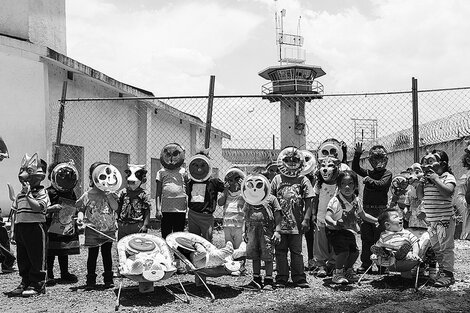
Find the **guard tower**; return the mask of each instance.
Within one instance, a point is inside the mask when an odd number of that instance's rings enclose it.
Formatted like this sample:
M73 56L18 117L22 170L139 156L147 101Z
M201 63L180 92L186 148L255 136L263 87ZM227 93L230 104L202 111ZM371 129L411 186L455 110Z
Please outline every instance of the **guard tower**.
M261 91L270 102L280 102L280 124L281 148L292 145L305 148L306 144L305 113L305 103L314 99L318 99L322 98L323 90L323 85L315 79L326 74L320 66L305 65L305 49L302 48L304 39L300 34L300 16L298 22L297 33L296 35L284 33L283 26L283 19L287 11L283 9L279 18L277 10L275 14L276 32L277 36L276 40L276 44L279 49L279 65L269 67L258 73L260 76L270 81L262 86Z

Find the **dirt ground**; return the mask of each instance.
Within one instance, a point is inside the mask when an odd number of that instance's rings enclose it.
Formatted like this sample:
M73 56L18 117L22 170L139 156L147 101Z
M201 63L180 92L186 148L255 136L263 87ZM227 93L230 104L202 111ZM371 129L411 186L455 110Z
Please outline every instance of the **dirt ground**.
M456 240L456 267L455 271L456 282L452 287L440 289L424 285L425 281L421 281L419 290L415 291L413 282L402 279L396 272L388 276L378 275L366 275L362 285L334 286L329 278L320 279L307 274L311 288L303 289L291 287L270 291L251 291L240 288L251 280L248 276L237 277L227 276L208 279L208 285L217 299L211 304L208 294L203 287L195 287L194 276L188 274L176 276L156 284L154 292L144 294L139 292L136 283L128 279L122 279L123 287L121 292L119 312L255 312L259 313L270 312L398 312L470 312L470 241ZM114 312L120 279L115 279L116 288L84 291L87 251L83 247L80 255L70 257L70 271L79 276L79 282L71 285L58 285L47 288L47 294L32 298L9 298L0 293L0 307L2 312ZM19 282L19 274L15 273L0 275L0 290L7 291L13 289ZM191 300L188 305L177 298L184 295L179 286L178 279L184 284ZM220 246L223 240L222 231L217 231L214 236L216 245ZM60 276L56 263L55 277ZM103 268L99 257L98 271ZM98 283L102 283L99 276ZM249 262L247 268L251 269Z

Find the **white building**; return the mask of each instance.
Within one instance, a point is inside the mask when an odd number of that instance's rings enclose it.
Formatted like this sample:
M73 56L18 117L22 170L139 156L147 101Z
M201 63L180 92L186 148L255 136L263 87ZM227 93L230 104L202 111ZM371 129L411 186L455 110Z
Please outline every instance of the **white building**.
M151 173L147 187L154 197L154 176L160 165L158 158L164 144L175 141L186 147L187 158L193 154L196 148L204 146L205 125L200 119L171 107L160 101L132 100L122 100L131 97L153 97L152 93L123 83L66 56L66 25L64 0L3 0L0 12L0 133L8 146L10 158L0 162L0 205L5 216L10 206L6 183L11 183L17 192L21 188L17 177L21 160L25 153L32 154L36 152L49 164L53 159L57 128L59 107L64 81L67 81L67 98L116 98L112 101L67 103L62 138L61 159L74 158L81 175L79 191L83 191L88 183L87 170L94 161L109 161L122 170L128 163L146 164ZM230 138L228 134L216 129L211 130L211 158L222 160L222 138ZM98 123L106 117L106 129ZM46 179L43 185L49 185Z

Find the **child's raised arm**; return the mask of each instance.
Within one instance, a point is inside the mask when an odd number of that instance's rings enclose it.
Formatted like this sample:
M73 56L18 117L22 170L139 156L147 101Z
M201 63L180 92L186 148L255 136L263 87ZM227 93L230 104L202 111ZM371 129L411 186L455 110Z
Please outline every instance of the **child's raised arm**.
M455 188L455 183L453 182L444 183L434 171L430 171L426 176L437 188L439 192L442 196L448 197L452 196L453 193Z
M378 219L369 214L362 210L357 214L362 218L360 219L362 219L370 223L374 223L374 224L378 223Z

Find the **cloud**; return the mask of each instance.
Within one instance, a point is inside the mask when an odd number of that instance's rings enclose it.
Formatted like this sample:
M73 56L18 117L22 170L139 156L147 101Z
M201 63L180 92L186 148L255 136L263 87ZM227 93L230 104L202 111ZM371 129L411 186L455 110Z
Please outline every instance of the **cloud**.
M161 95L188 94L197 94L206 93L209 77L215 66L218 59L223 57L249 40L254 29L260 24L263 19L254 14L231 7L223 6L216 2L192 2L172 4L157 8L136 8L130 12L117 9L115 5L98 1L85 0L79 3L75 1L67 1L68 37L69 56L126 83L150 90Z

